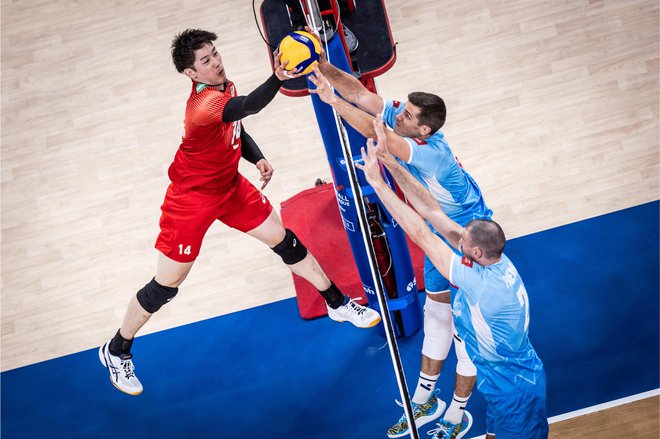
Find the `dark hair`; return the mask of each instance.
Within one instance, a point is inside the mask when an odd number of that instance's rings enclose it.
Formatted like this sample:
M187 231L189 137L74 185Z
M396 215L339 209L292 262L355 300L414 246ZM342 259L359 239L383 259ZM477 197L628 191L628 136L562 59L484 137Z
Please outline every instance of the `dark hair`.
M176 69L181 74L186 68L190 68L194 69L195 56L194 52L202 47L207 43L211 43L217 39L216 33L206 31L199 29L187 29L174 37L171 46L171 53L173 62Z
M473 244L481 248L484 252L484 256L491 259L500 257L504 249L506 242L506 237L501 227L495 222L491 220L485 220L477 219L469 222L466 226Z
M420 108L420 113L418 117L419 124L430 126L432 135L444 125L446 118L446 107L443 99L436 95L423 92L413 92L408 95L408 101L412 104Z

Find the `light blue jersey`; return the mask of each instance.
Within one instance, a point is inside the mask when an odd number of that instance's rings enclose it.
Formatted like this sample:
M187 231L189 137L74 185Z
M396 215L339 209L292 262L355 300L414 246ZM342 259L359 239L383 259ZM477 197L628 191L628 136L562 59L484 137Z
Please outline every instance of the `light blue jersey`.
M467 352L477 369L477 387L485 395L504 395L519 391L536 385L543 377L543 366L528 338L528 329L530 317L528 297L523 283L516 269L510 260L503 254L499 262L485 267L454 253L450 267L450 282L458 288L453 299L454 324L459 335L465 342Z
M453 220L463 226L473 219L487 219L492 216L492 212L486 205L479 187L471 176L459 164L449 147L442 132L438 131L427 139L405 138L410 146L410 158L408 162L398 161L425 186L438 201L443 211ZM396 122L396 116L404 111L404 104L396 101L388 100L385 104L382 117L386 125L393 128Z

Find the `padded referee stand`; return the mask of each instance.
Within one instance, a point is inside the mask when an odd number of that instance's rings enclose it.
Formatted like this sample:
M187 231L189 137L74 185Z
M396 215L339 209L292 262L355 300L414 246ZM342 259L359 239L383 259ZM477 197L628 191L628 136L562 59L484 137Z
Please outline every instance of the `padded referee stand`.
M353 179L349 174L343 146L345 143L353 162L361 158L360 148L366 144L366 139L344 121L340 127L332 108L320 100L315 94L311 98L333 177L333 187L340 218L355 264L351 260L348 252L337 253L336 259L347 265L356 265L359 280L356 285L342 285L329 271L328 276L349 295L360 292L357 296L362 304L364 295L372 308L380 311L376 281L384 292L396 336L409 336L418 331L422 323L422 313L417 291L417 280L423 276L415 276L405 234L382 205L360 170ZM374 77L387 71L395 62L394 46L384 5L382 0L363 2L347 17L341 17L336 0L325 1L332 9L319 10L323 21L333 24L334 36L327 41L326 50L327 59L336 67L358 77L365 87L375 92ZM281 0L263 0L260 11L270 53L283 37L293 30L286 4ZM370 210L367 234L372 240L378 262L371 260L367 251L352 188L358 185L364 202ZM302 77L285 83L280 92L290 96L305 96L312 83ZM349 53L342 22L346 23L359 41L358 50ZM305 284L294 280L302 316L302 306L308 312L305 300L300 299L308 295L298 290ZM318 218L310 217L308 209L299 209L307 215L303 220L318 228ZM328 240L328 233L311 235L313 239ZM313 248L315 243L299 236L319 259ZM377 279L373 278L371 266L377 271ZM301 224L291 228L299 233ZM379 327L382 335L386 333L381 323ZM283 206L283 221L287 215ZM390 185L395 186L389 175ZM320 264L326 269L323 259Z
M330 279L344 292L363 305L367 302L357 268L350 256L351 248L345 231L332 184L324 183L299 193L281 203L281 215L284 225L294 231L317 260ZM305 319L313 319L327 314L325 301L315 288L303 278L294 274L293 277L300 316ZM423 291L423 251L411 241L407 240L415 274L418 281L418 288Z

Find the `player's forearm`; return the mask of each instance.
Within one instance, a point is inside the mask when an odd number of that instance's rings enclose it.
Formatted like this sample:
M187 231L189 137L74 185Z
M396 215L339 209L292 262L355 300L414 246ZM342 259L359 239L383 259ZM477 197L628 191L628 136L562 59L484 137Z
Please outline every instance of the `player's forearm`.
M224 123L240 120L247 116L258 113L260 111L274 99L281 86L282 82L274 73L262 84L246 96L239 96L228 100L223 111L222 119Z
M432 233L421 216L402 201L383 180L372 186L381 201L387 210L413 241L421 247L426 252L428 250L423 247L427 241L424 235Z
M241 130L241 157L253 164L255 164L260 160L265 158L259 147L253 139L245 130Z
M424 219L428 219L434 209L440 209L438 202L424 186L408 171L390 155L387 159L381 160L393 176L399 186L415 209Z
M362 110L353 106L339 97L338 97L329 103L345 121L363 136L369 138L374 138L375 134L372 123L374 117Z
M383 161L383 162L394 178L408 200L419 214L425 219L429 221L437 231L443 235L454 247L457 247L462 227L448 217L442 210L437 201L427 189L409 172L395 160L392 158Z
M414 239L422 234L424 230L429 230L421 216L404 203L383 180L377 184L372 186L381 201L388 211L410 236Z
M366 90L357 78L331 64L327 61L321 61L318 65L320 71L328 80L335 89L348 101L356 105L360 105L360 97Z

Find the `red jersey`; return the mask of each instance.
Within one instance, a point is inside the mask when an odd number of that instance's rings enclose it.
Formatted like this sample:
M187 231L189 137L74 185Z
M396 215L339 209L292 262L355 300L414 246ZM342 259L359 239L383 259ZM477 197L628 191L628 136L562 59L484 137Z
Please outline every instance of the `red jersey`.
M237 94L234 84L229 81L224 91L193 81L191 94L187 102L184 124L185 131L182 141L168 172L170 180L180 189L216 194L226 192L235 185L238 172L238 163L241 157L241 121L225 123L221 120L226 102Z

